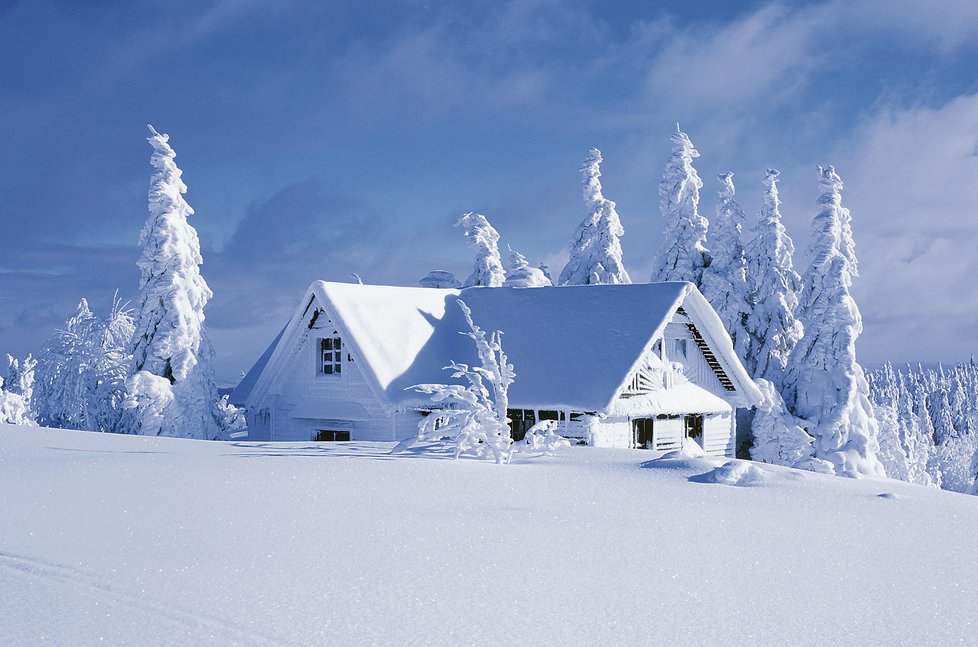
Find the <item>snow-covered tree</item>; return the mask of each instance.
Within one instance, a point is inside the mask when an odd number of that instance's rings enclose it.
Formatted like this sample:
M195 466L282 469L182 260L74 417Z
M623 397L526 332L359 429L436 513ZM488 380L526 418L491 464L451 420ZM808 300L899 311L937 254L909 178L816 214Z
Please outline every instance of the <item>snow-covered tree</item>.
M570 257L558 280L559 285L611 284L629 284L631 281L623 265L620 238L624 233L614 202L604 197L600 181L602 156L599 149L592 148L581 169L583 184L583 195L586 207L586 216L575 232L570 249Z
M64 327L56 332L45 344L36 368L33 401L39 424L50 427L109 432L114 431L120 417L125 394L125 382L131 361L128 350L133 330L131 314L115 299L108 320L102 321L90 311L86 300L82 299L75 313L66 320Z
M439 289L454 288L462 288L461 284L456 278L453 273L445 270L433 270L420 280L419 283L422 287Z
M924 485L934 485L952 491L977 493L975 484L978 473L978 366L972 361L949 367L940 365L935 369L925 369L919 365L896 372L897 392L897 430L902 448L901 463L893 470L889 461L893 443L887 425L892 417L892 389L888 389L887 365L870 374L870 395L880 426L880 457L889 476Z
M673 150L665 168L659 188L660 212L666 222L661 243L654 260L651 281L689 281L700 287L704 268L709 264L709 255L705 245L709 221L698 213L699 191L703 185L693 165L693 159L699 155L686 133L682 132L677 124L676 132L671 138Z
M862 330L862 321L858 308L849 291L855 271L842 249L854 250L852 240L846 240L843 222L849 218L841 202L842 182L832 166L819 168L819 210L812 223L812 237L808 249L809 265L802 279L803 289L799 301L798 316L804 327L804 336L792 353L782 389L789 407L796 415L810 421L809 432L815 440L816 457L831 462L840 476L884 475L884 469L876 455L879 449L877 437L878 429L863 369L856 360L855 343Z
M749 337L749 352L745 358L748 371L755 377L770 380L782 394L783 373L790 355L804 331L795 316L801 280L793 267L794 246L781 221L780 204L777 188L778 170L769 169L763 182L765 189L764 204L750 240L745 247L747 266L748 302L751 308L745 327Z
M746 323L751 311L748 301L747 262L742 239L742 232L745 219L744 212L736 201L733 174L728 172L717 175L721 186L716 211L716 218L709 229L707 241L712 255L711 263L703 272L701 292L712 305L729 333L736 352L743 362L750 354L750 336L746 329Z
M97 366L99 362L99 353L95 344L104 325L90 310L86 299L81 299L76 312L66 320L64 327L56 332L45 344L39 357L35 373L34 405L38 421L42 426L97 431L93 413L95 393L98 386Z
M931 480L925 469L929 457L928 442L920 435L920 428L909 406L909 396L902 380L889 362L880 369L866 377L870 387L870 395L878 427L879 450L877 455L888 477L928 486Z
M752 460L788 466L798 466L804 461L811 458L814 453L812 438L804 430L804 421L797 419L788 412L782 399L774 385L766 379L759 379L755 381L764 398L762 404L757 407L752 422L752 430L754 441L750 452Z
M452 371L452 379L464 378L467 384L421 384L412 388L429 395L436 409L419 423L419 441L438 441L447 437L454 443L456 459L461 453L472 453L480 457L490 451L497 463L509 462L512 449L512 438L507 419L508 389L516 375L501 345L501 331L494 331L490 337L473 321L470 308L459 299L458 304L462 311L470 330L466 334L474 341L480 361L480 367L453 362L445 368Z
M927 433L926 428L914 413L914 401L905 376L897 373L897 416L901 443L905 460L905 480L911 483L928 486L939 486L939 476L931 473L928 467L934 454L933 437ZM890 475L889 467L884 462L884 470Z
M154 151L150 161L154 169L149 192L149 216L139 238L143 249L138 265L141 271L140 290L136 305L132 360L126 405L131 411L126 417L125 430L131 433L210 439L225 437L212 366L213 351L206 334L204 308L212 294L199 270L202 260L197 233L187 220L195 212L182 196L188 189L181 178L182 172L174 162L175 154L165 134L159 134L150 126L151 136L148 140Z
M21 362L7 354L8 371L7 381L0 377L0 423L32 426L36 426L35 418L31 405L36 362L30 354Z
M470 245L476 249L475 265L472 273L463 284L464 287L480 286L491 287L500 287L506 279L498 247L499 235L489 222L484 215L468 212L459 218L455 225L463 227L464 233Z
M95 411L97 425L100 430L108 432L117 432L124 412L124 404L127 396L126 383L132 365L131 344L135 329L132 311L116 297L113 299L112 308L101 332L100 343L101 356L98 371L98 384L95 396L97 407Z
M553 285L551 281L540 268L531 267L524 256L517 251L510 248L509 265L506 279L503 284L504 287L545 287Z

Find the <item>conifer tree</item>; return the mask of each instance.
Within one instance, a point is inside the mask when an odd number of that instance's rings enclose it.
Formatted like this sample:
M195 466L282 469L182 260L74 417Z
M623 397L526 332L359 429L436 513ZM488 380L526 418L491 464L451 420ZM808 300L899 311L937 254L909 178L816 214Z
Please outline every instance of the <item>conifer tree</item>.
M750 240L745 247L747 266L748 300L751 310L745 325L748 334L750 351L746 357L746 367L753 377L770 380L782 394L783 373L790 355L803 333L803 329L795 316L801 280L793 267L794 246L781 221L780 204L777 188L778 170L769 169L763 183L765 188L764 204Z
M712 254L711 265L704 270L701 291L716 311L729 334L739 358L744 362L750 354L750 337L746 329L746 323L751 310L748 300L747 262L742 239L742 231L746 216L735 198L733 174L728 172L717 175L721 186L716 211L716 218L709 229L707 241Z
M812 237L808 249L809 265L802 279L804 287L799 300L799 317L804 327L804 336L791 355L783 389L789 409L796 415L810 422L809 432L815 440L816 457L833 463L837 474L846 476L867 475L884 476L884 470L876 455L879 449L877 438L878 429L869 395L869 388L861 366L856 360L855 343L862 330L861 315L849 292L855 270L846 256L855 250L851 238L847 240L843 222L849 219L841 202L842 182L832 166L819 168L819 211L812 222Z
M600 165L603 159L599 149L592 148L581 169L586 216L576 230L571 244L570 257L558 280L559 285L614 284L627 284L631 281L623 265L620 238L624 233L614 202L604 197L600 180Z
M693 159L699 155L686 133L682 132L677 124L676 133L671 137L673 152L667 163L659 186L660 212L665 221L665 227L659 249L653 262L651 282L670 281L689 281L700 287L704 268L709 264L709 256L705 245L709 221L698 213L699 191L703 185L693 165Z
M484 215L468 212L459 218L455 225L463 227L464 233L470 245L476 249L475 265L472 273L463 284L463 287L481 286L490 287L500 287L506 279L498 247L499 235Z
M213 351L206 334L204 308L212 294L199 270L202 260L197 233L187 220L195 212L182 196L188 190L174 161L175 152L168 142L168 135L160 134L150 126L151 136L147 139L153 149L151 163L154 169L149 192L149 216L140 235L143 250L138 263L141 272L140 291L136 302L131 366L126 405L130 411L124 429L130 433L210 439L225 437L220 423L223 419L213 375Z
M32 396L34 380L34 369L37 363L30 354L21 362L7 354L7 360L8 366L7 379L0 378L0 424L9 424L31 426L37 426L32 408Z

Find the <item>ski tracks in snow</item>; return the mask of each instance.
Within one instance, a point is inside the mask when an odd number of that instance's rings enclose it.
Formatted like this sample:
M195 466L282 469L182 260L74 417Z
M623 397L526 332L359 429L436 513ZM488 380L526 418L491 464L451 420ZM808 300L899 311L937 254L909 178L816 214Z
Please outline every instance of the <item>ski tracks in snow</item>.
M135 613L132 624L138 628L143 620L169 626L174 632L160 636L164 644L180 636L188 637L196 644L244 645L258 647L286 647L300 644L265 633L259 629L226 618L156 599L143 592L104 582L97 575L72 566L54 563L12 553L0 552L0 582L10 577L23 578L32 583L52 584L60 601L71 595L78 595L77 602L119 607ZM62 611L55 603L44 614L56 614ZM25 627L26 634L31 628ZM68 624L73 624L69 617Z

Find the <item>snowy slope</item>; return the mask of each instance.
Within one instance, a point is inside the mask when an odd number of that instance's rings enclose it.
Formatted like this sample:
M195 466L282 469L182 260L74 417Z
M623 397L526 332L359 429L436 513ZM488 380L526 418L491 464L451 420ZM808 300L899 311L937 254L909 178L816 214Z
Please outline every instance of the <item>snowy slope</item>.
M978 522L978 499L889 481L849 480L765 466L719 470L704 458L649 462L649 451L572 448L560 456L504 466L430 455L387 455L391 445L219 443L0 426L0 645L183 644L207 645L374 644L813 644L914 645L976 642L978 574L974 537ZM739 488L714 481L753 483Z

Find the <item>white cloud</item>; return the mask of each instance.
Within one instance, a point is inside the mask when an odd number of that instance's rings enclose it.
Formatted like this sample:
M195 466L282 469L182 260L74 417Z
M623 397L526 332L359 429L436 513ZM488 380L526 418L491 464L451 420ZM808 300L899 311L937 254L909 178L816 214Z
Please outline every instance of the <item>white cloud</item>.
M781 103L806 85L810 74L825 54L816 45L816 36L826 28L830 15L821 7L791 11L772 3L727 24L711 27L699 24L674 32L652 61L646 80L648 96L668 105L679 114L721 111L725 119L759 104Z
M959 97L941 106L881 110L867 118L838 157L848 162L840 170L847 185L845 200L853 213L862 274L854 288L866 320L865 346L872 356L881 359L888 355L900 360L927 357L956 359L954 348L978 350L978 221L978 94Z

